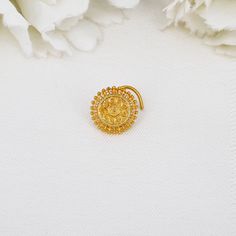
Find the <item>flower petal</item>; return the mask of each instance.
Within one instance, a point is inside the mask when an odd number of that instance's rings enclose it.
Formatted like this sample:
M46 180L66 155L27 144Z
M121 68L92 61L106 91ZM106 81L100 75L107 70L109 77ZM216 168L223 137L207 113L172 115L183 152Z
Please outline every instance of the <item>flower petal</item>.
M136 6L139 2L139 0L108 0L109 2L110 3L115 6L121 8L131 8Z
M63 0L59 1L54 5L49 5L39 0L17 0L19 6L24 17L40 32L45 32L55 30L56 26L68 18L82 16L86 12L88 8L89 0Z
M212 2L212 4L207 8L201 8L199 11L199 15L203 18L205 19L205 23L209 26L216 31L225 30L236 30L236 14L235 16L236 10L236 1L228 0L216 0Z
M216 51L221 54L235 56L236 54L236 23L235 19L236 5L236 1L230 0L197 0L193 1L187 0L176 0L165 9L166 15L169 20L171 25L172 24L176 25L180 22L185 24L183 25L192 32L200 36L205 38L204 42L208 45L217 47Z
M44 41L49 43L53 48L59 52L64 53L70 55L72 54L70 45L69 44L65 38L62 34L62 33L57 30L56 31L52 31L44 33L41 34Z
M236 31L223 31L219 33L214 37L208 37L206 40L205 38L205 43L212 46L219 46L223 45L236 46Z
M14 6L10 1L6 0L1 0L0 3L0 15L4 16L2 21L4 26L8 28L9 30L14 36L18 41L21 47L27 56L32 55L32 46L29 35L28 30L28 25L29 25L25 19L18 12Z
M112 6L105 1L91 0L89 8L86 14L86 18L88 18L95 22L104 26L107 26L116 23L122 23L124 16L121 10Z
M99 41L101 40L101 33L97 25L91 22L86 20L81 20L83 21L79 21L79 23L69 31L65 33L65 36L74 47L80 50L85 51L90 51L94 49Z

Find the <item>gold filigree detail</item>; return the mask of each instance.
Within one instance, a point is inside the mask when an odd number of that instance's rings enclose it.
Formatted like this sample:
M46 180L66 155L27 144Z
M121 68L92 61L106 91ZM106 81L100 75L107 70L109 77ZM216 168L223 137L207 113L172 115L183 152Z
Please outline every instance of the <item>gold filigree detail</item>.
M91 115L94 122L97 127L103 131L110 134L119 134L125 131L130 128L135 121L137 117L138 111L138 107L137 102L132 94L125 89L130 89L134 91L138 96L140 103L141 110L143 108L143 104L141 96L133 87L127 86L123 86L121 87L115 87L104 89L95 96L92 102L91 111Z

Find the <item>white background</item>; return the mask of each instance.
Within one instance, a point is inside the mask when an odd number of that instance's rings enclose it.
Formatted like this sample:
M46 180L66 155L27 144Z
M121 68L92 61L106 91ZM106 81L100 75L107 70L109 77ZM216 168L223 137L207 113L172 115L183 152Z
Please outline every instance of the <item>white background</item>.
M1 28L0 37L0 235L44 236L48 235L111 236L182 236L186 235L215 236L236 236L232 222L234 218L233 162L230 132L232 120L231 103L231 82L236 79L236 61L215 54L213 50L203 45L200 40L180 30L172 29L163 32L159 30L159 22L163 20L160 11L161 7L158 1L144 1L137 9L125 12L130 18L121 25L117 25L104 30L104 40L94 53L77 52L73 57L43 59L25 58L10 34ZM138 121L130 131L120 136L109 136L97 130L90 119L89 110L90 102L97 91L106 86L129 84L139 89L143 96L145 104L145 110L139 114Z

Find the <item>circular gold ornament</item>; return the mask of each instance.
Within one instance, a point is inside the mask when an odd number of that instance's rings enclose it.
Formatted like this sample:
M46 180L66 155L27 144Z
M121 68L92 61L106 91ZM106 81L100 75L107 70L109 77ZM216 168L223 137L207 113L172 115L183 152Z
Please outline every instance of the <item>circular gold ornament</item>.
M91 111L91 115L92 119L97 127L101 130L107 133L112 134L118 134L122 133L130 128L136 120L138 112L138 107L137 102L132 94L128 90L132 90L138 97L140 104L140 108L143 109L143 102L140 93L134 88L130 86L123 86L119 87L115 87L104 89L95 96L92 102Z

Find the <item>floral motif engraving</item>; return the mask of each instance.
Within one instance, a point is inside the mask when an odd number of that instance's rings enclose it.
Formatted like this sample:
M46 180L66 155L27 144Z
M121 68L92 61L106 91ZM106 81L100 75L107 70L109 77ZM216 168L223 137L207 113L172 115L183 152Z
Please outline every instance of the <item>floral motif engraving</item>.
M112 96L105 99L104 100L99 106L98 108L98 112L99 116L104 123L108 125L114 126L118 126L124 124L122 123L126 122L129 117L130 111L130 106L128 102L122 98L117 96Z
M137 117L138 109L137 103L133 95L125 90L120 88L113 87L111 88L104 89L95 96L92 102L91 111L91 115L94 122L98 127L98 128L107 133L112 134L118 134L123 132L130 128L133 123Z

